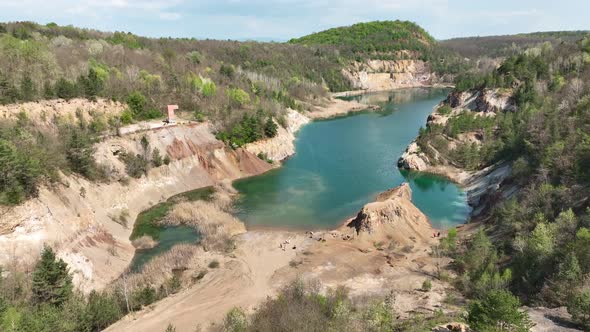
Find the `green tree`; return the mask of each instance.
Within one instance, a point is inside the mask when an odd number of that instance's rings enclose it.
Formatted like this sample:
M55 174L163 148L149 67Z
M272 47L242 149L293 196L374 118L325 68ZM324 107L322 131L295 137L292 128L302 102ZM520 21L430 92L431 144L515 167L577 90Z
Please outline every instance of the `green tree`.
M128 96L126 101L130 109L135 117L142 117L146 111L147 99L143 94L137 91L135 91Z
M277 134L278 127L276 123L273 121L271 117L269 117L266 122L264 126L264 132L265 136L271 138L276 136Z
M89 295L87 304L85 308L85 320L86 328L91 331L102 331L111 324L119 319L122 315L121 309L118 304L116 299L106 293L99 293L93 290Z
M158 167L162 165L163 163L163 159L158 148L154 148L152 154L152 163L154 167Z
M35 99L36 91L34 84L29 74L26 74L23 78L21 82L21 92L20 90L21 98L25 101L32 101Z
M71 170L89 179L96 179L97 173L97 166L94 157L93 139L82 129L74 128L69 128L70 132L67 138L68 139L66 145L67 148L66 153L66 158Z
M479 332L511 331L518 332L527 332L532 326L527 313L520 310L521 305L519 299L507 291L501 290L495 290L487 293L482 300L473 301L469 306L467 321L472 329Z
M67 265L62 259L57 259L56 255L50 247L46 246L43 250L40 261L37 264L32 276L32 291L33 301L40 304L43 303L58 306L62 304L71 297L73 288L72 279L69 273Z
M42 173L40 168L39 161L32 158L29 152L18 149L14 144L6 140L0 138L0 203L16 204L21 202L24 198L36 195L38 190L37 186Z
M230 100L234 106L242 107L250 102L250 97L247 92L239 88L230 88L226 90L226 92Z
M68 100L74 98L78 95L77 87L76 84L63 78L61 78L56 82L55 87L55 94L60 98Z
M55 97L55 93L53 88L50 82L46 81L44 84L43 89L43 98L48 99L52 99Z
M98 75L95 69L90 68L87 76L80 76L79 80L79 84L83 91L85 97L90 100L96 100L96 98L103 89L103 82Z
M590 327L590 291L587 290L580 293L575 294L568 303L567 308L568 312L571 314L573 319L587 327Z

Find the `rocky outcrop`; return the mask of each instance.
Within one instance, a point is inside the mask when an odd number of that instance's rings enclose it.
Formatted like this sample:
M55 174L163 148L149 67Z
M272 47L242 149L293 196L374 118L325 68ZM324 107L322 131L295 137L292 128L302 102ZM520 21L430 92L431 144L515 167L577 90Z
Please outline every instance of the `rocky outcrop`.
M412 202L412 193L408 183L405 183L397 187L382 193L377 196L376 201L366 204L357 215L357 216L347 223L347 227L355 229L357 235L362 238L369 238L374 241L385 239L393 240L402 245L412 244L418 241L425 243L430 242L433 233L433 229L428 219Z
M452 117L462 112L467 111L477 112L480 116L493 116L499 112L506 112L515 111L516 109L510 90L500 89L485 89L483 90L474 90L463 92L458 92L454 91L449 94L445 101L438 105L432 114L430 114L427 120L427 127L434 124L443 125ZM415 140L407 148L398 161L398 167L407 170L427 172L439 174L446 176L458 182L465 180L465 173L447 162L444 157L439 154L434 147L429 146L429 156L422 151ZM478 144L481 138L478 133L467 133L453 139L442 134L442 138L448 140L451 149L458 142L465 141ZM451 106L451 112L447 114L440 114L439 109L446 105Z
M368 91L382 91L401 88L428 86L439 82L435 74L431 72L429 64L421 60L368 60L365 62L355 62L350 66L342 70L342 74L350 83L353 88Z
M255 155L262 155L274 162L282 161L295 153L295 147L294 142L295 138L295 134L303 125L307 124L310 120L309 118L294 110L288 108L286 116L286 128L284 128L277 123L278 127L277 135L272 138L250 143L244 146L246 150Z
M427 156L422 152L421 153L420 149L415 141L408 146L398 161L398 167L404 169L408 170L421 171L426 171L430 162Z
M446 104L457 110L469 110L477 112L490 113L497 113L503 111L515 111L516 107L512 95L512 91L507 89L485 89L481 90L473 90L461 92L455 92L450 93L445 101Z

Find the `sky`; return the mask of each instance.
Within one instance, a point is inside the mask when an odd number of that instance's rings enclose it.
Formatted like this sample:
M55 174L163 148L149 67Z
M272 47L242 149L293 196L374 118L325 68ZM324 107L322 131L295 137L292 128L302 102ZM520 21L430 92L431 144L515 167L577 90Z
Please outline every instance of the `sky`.
M70 25L107 31L129 31L139 35L153 37L189 37L219 39L281 41L334 27L375 20L408 20L418 23L437 39L446 39L456 37L510 34L526 32L563 30L590 30L590 0L362 0L151 0L0 0L0 21L33 21L44 24L54 22L60 25Z

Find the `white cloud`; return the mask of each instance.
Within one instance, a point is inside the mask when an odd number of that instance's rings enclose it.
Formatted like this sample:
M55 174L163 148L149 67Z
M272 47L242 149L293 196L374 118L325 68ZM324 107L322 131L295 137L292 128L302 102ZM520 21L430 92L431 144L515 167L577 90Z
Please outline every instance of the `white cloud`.
M178 13L174 12L161 12L159 15L160 18L164 20L178 20L182 18L182 15Z

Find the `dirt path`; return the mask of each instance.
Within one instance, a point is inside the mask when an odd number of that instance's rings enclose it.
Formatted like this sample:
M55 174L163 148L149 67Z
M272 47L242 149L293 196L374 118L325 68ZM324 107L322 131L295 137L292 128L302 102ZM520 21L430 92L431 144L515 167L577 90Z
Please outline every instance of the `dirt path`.
M221 262L220 268L211 271L201 280L191 287L169 297L140 312L128 316L106 330L109 331L164 331L170 322L176 327L178 332L187 331L194 331L196 327L200 326L205 329L213 324L222 322L224 316L232 307L241 307L246 310L251 310L258 303L274 293L281 283L274 283L273 276L276 271L284 267L288 267L290 261L310 243L309 239L305 238L304 234L279 231L268 232L260 231L251 231L238 236L235 258L225 257ZM284 251L278 246L285 240L289 240L289 248ZM297 249L291 249L295 245Z
M275 295L280 287L298 278L311 281L318 280L325 290L342 286L348 288L351 296L362 300L369 296L384 297L392 291L395 295L395 309L402 317L414 312L431 313L442 304L446 294L445 285L433 278L436 272L436 259L429 256L430 242L419 241L412 246L392 248L376 248L373 242L347 237L349 233L342 231L311 233L270 230L248 231L237 237L237 248L231 257L222 258L220 269L211 270L203 279L184 291L169 297L137 313L129 315L111 327L106 331L164 331L168 324L173 324L178 332L193 331L199 326L205 331L222 322L225 315L230 309L237 306L250 312L267 297ZM431 279L433 286L432 291L425 293L420 290L422 283L426 279ZM285 251L279 246L287 241Z

